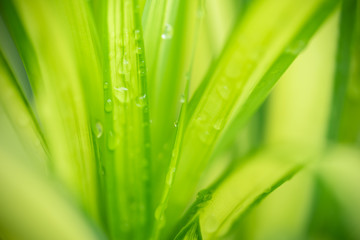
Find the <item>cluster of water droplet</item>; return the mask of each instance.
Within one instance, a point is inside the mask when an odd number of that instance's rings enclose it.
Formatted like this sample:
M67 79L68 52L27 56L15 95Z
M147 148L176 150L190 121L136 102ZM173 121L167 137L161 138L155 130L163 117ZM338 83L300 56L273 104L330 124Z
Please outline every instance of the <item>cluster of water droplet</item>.
M171 24L166 23L163 29L161 36L161 38L165 40L170 39L172 39L173 35L173 28Z

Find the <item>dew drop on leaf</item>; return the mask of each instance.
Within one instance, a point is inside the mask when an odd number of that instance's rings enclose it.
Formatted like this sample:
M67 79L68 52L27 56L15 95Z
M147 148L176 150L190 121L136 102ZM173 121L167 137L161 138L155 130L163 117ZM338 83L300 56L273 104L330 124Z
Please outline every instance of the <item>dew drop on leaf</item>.
M109 131L108 136L108 148L111 150L115 150L119 143L119 139L116 134L112 131Z
M105 111L107 112L111 112L113 108L113 104L111 99L107 99L105 103Z
M158 206L155 211L155 219L159 220L162 214L162 212L164 207L162 204Z
M171 168L166 177L166 183L167 185L171 185L173 181L175 172L176 170L176 168Z
M223 119L219 119L214 123L213 127L215 130L219 130L222 129L223 125Z
M129 73L131 68L130 64L127 58L125 57L124 57L122 62L123 64L119 66L118 71L119 74L124 75Z
M184 103L185 101L185 97L183 93L180 98L180 103Z
M146 104L146 94L145 94L141 96L140 96L135 99L135 103L137 107L144 107Z
M103 84L104 89L108 89L109 85L109 83L108 82L104 82L104 86Z
M96 122L93 130L96 137L99 138L102 136L103 132L103 127L101 123L102 122Z
M141 30L137 29L134 31L135 39L138 40L140 39L140 31Z
M298 55L306 46L306 42L302 40L300 40L298 41L294 43L293 43L285 49L285 52L289 54L296 55Z
M217 87L217 90L219 94L224 100L228 99L229 96L231 91L230 90L228 86L226 85L221 85Z
M105 174L105 170L104 166L101 166L100 171L100 173L103 177Z
M161 35L162 39L171 39L173 36L173 27L169 24L165 24L163 31Z
M156 208L155 213L155 219L158 221L159 225L160 228L164 226L165 222L165 218L163 213L165 210L167 206L167 205L163 203L161 204Z
M209 143L210 136L210 132L206 130L207 131L201 131L199 135L200 140L204 143L207 144Z
M117 99L122 103L125 103L129 101L128 93L128 89L125 87L120 87L118 88L114 88L115 90L114 94Z
M201 126L202 125L203 125L206 119L206 117L202 115L199 115L196 119L196 123Z

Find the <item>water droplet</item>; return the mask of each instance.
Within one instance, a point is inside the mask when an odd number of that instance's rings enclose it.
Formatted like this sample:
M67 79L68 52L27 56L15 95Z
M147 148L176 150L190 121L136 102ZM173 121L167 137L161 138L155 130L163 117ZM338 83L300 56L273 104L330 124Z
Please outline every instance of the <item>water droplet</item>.
M155 213L155 219L160 220L164 218L163 213L165 210L167 206L165 204L161 204L156 208Z
M128 91L129 90L125 87L118 87L120 88L115 88L115 97L122 103L124 103L129 102Z
M103 132L103 127L101 123L100 122L96 122L93 130L96 137L99 138L102 136Z
M140 39L140 30L137 29L134 31L135 39L138 40Z
M166 183L167 185L171 185L173 181L175 174L176 168L171 168L169 172L167 174L166 179Z
M105 174L105 170L104 166L101 166L100 169L100 175L104 176Z
M119 143L119 139L117 135L112 131L109 131L108 136L108 148L111 150L115 150Z
M293 43L285 49L285 52L293 55L298 55L306 46L306 42L302 40L300 40L298 41L294 43Z
M161 204L156 208L155 213L155 218L158 222L160 228L162 228L165 224L165 220L164 211L165 211L167 206L165 204Z
M223 99L227 99L230 95L231 92L228 86L226 85L221 85L217 87L217 90L220 95Z
M104 89L108 89L109 85L109 83L108 82L104 82L104 86L103 84Z
M201 131L199 135L200 140L204 143L206 144L209 143L210 133L210 132L206 130L207 131Z
M178 126L178 122L176 120L174 123L174 127L177 128Z
M185 97L183 93L180 98L180 103L184 103L185 101Z
M111 99L107 99L105 103L105 111L107 112L111 112L113 108L113 104Z
M206 117L202 115L199 115L196 119L197 124L199 125L203 125L204 121L205 123Z
M215 130L219 130L222 129L223 125L223 119L218 119L213 126L213 127Z
M214 217L216 216L210 215L205 221L204 227L204 231L210 233L215 232L218 228L219 223L218 218Z
M131 66L127 58L125 56L122 61L123 64L122 65L120 64L118 69L118 73L123 76L128 73L130 72Z
M155 213L155 219L159 220L162 214L162 206L160 205L156 208Z
M136 52L139 54L143 53L142 52L142 48L141 47L137 47Z
M165 24L161 37L163 38L161 39L171 39L173 36L173 27L169 24Z
M141 96L140 96L135 99L135 103L137 107L144 107L146 104L146 94L145 94Z

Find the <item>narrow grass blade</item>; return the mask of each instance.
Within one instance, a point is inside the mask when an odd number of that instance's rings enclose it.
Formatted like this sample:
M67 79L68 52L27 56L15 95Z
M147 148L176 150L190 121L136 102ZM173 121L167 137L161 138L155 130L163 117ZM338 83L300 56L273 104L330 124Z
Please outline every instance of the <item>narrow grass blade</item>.
M183 139L184 135L185 123L189 95L190 79L189 77L185 91L184 98L179 117L179 120L175 123L177 128L176 137L173 148L169 166L166 177L165 182L165 186L161 197L160 202L156 209L155 214L155 221L151 238L154 239L159 239L160 232L166 222L165 216L165 212L167 208L169 199L169 194L176 174L176 170L180 156Z
M20 87L21 91L32 110L32 112L36 113L35 107L33 99L33 95L32 90L21 59L14 43L9 33L3 20L0 15L0 32L1 36L0 41L0 48L4 57L15 77L18 86Z
M0 196L0 232L8 239L36 239L41 240L54 239L81 239L92 240L105 239L104 235L80 212L76 209L76 205L71 203L68 198L61 194L57 186L51 180L40 173L40 174L24 164L18 159L14 159L1 151L0 154L0 191L2 194Z
M34 163L45 172L49 172L50 162L46 147L42 134L30 107L22 94L22 92L16 83L15 77L9 67L0 50L0 103L4 108L22 141L24 146L29 154L32 154Z
M177 119L179 110L181 105L180 99L185 87L185 81L192 54L196 24L202 19L202 15L197 14L201 9L202 1L185 1L155 0L150 2L143 17L145 48L147 58L149 74L148 80L149 84L150 108L152 123L151 127L153 148L152 155L153 162L152 166L154 181L155 200L156 202L161 194L158 190L157 183L161 183L166 173L162 170L167 168L171 154L171 147L173 143L175 132L174 123Z
M96 84L101 80L98 75L96 61L92 66L90 62L96 58L96 53L91 54L92 45L88 42L92 40L91 36L82 42L77 39L82 34L73 35L73 30L86 35L88 31L81 31L83 26L76 25L70 16L76 17L83 16L85 3L79 3L78 8L79 12L76 16L68 14L65 4L56 1L52 2L33 1L31 4L25 1L1 1L1 12L23 60L33 91L38 112L44 131L44 137L53 160L52 165L55 174L63 183L83 204L88 213L95 219L99 219L97 164L93 149L91 124L98 106L103 104L94 98L88 101L84 100L89 97L83 90L87 90L93 94L92 90L97 89ZM85 47L90 56L84 60L78 55ZM89 77L91 71L92 81L84 77ZM101 96L101 94L94 94L94 96ZM84 83L88 84L82 88Z
M351 57L349 69L349 77L347 85L346 94L343 107L341 111L340 127L338 131L338 141L344 143L356 143L358 146L360 143L360 125L358 124L360 121L360 94L359 96L360 88L360 23L360 5L357 1L356 8L356 14L353 9L349 9L349 14L355 14L356 16L353 37L352 42L351 53ZM344 69L340 70L339 66L339 71L345 71ZM348 18L345 15L344 18ZM347 40L351 41L350 39Z
M106 17L108 22L103 27L107 29L107 42L102 45L108 47L109 54L106 58L109 76L105 78L104 90L106 129L105 136L107 145L103 154L107 163L104 167L105 182L109 195L107 212L110 231L110 236L115 239L121 238L130 239L145 239L150 233L152 216L151 212L150 157L150 134L149 129L150 125L147 83L147 73L145 61L145 54L141 21L141 12L137 7L139 1L121 0L110 0L104 3L107 9ZM102 51L107 52L106 48Z
M306 148L289 146L275 147L265 149L251 157L234 169L225 177L208 189L199 193L198 198L183 219L187 221L186 227L194 222L192 221L198 221L200 226L202 239L215 239L220 236L225 234L232 225L236 219L242 216L266 196L289 179L295 174L310 160L315 157L313 152L303 150ZM183 233L188 231L185 226L178 234L185 236L181 239L186 239L187 234Z
M327 125L331 107L333 76L336 53L338 32L337 27L339 20L339 8L322 26L310 41L307 48L298 57L282 76L270 97L269 102L268 120L266 127L266 143L271 144L277 144L287 142L310 143L322 150L327 143Z
M257 206L250 212L233 225L230 231L222 239L232 236L234 238L263 240L284 238L285 239L308 239L307 235L309 222L312 211L312 202L314 198L315 186L313 173L310 164L309 166L297 174L289 181L282 185L268 196Z
M169 163L170 162L176 131L174 124L178 119L178 115L186 82L188 78L193 79L193 76L189 76L189 69L192 68L197 48L197 44L203 19L205 13L203 1L198 0L196 1L150 1L148 21L144 29L145 50L147 54L149 77L150 114L152 121L151 127L152 143L152 165L153 187L152 187L154 207L156 207L161 197ZM161 17L162 12L158 12L163 8L168 12ZM195 75L197 71L190 73Z
M169 202L173 206L168 214L168 219L176 219L184 211L186 200L192 196L196 187L194 183L198 181L209 157L224 127L236 111L243 120L253 112L265 98L281 75L306 45L308 41L321 24L337 5L338 1L278 1L274 1L257 1L249 7L243 19L236 29L231 41L220 58L217 68L205 79L206 87L200 90L201 94L195 94L193 100L189 105L189 115L187 127L185 131L183 151L174 185Z
M332 105L331 114L328 127L328 136L329 140L334 141L338 140L339 130L341 118L344 106L345 98L348 86L350 75L351 58L352 54L353 44L354 37L353 37L355 28L357 7L358 1L354 0L343 0L342 5L340 21L339 28L339 35L337 56L335 68Z
M360 236L360 229L356 227L360 224L360 194L359 190L360 186L360 177L359 173L360 169L360 153L359 148L346 145L332 145L324 156L325 160L321 161L318 167L318 175L338 203L341 209L340 211L344 226L350 239L358 239Z

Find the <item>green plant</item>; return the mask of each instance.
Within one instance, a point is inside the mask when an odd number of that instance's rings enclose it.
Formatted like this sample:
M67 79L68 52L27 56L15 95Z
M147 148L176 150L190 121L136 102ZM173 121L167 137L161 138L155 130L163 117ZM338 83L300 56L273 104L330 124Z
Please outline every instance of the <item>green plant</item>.
M89 0L56 0L50 1L0 0L0 87L1 91L0 194L0 238L9 239L247 239L360 238L356 225L360 223L359 162L360 104L359 43L360 37L359 4L358 0L197 0ZM279 85L270 93L281 77Z

